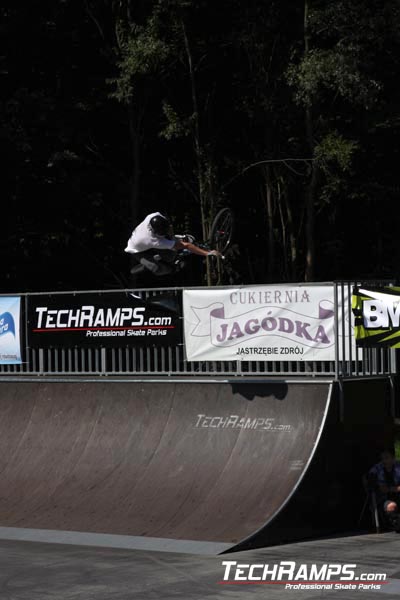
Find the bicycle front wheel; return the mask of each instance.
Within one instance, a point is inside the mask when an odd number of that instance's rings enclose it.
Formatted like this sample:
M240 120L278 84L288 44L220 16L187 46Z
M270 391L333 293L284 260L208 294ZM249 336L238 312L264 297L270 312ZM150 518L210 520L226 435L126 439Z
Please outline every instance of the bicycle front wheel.
M233 235L234 220L232 211L228 208L223 208L218 212L213 221L210 234L209 244L212 249L216 249L223 254L227 250L231 243Z

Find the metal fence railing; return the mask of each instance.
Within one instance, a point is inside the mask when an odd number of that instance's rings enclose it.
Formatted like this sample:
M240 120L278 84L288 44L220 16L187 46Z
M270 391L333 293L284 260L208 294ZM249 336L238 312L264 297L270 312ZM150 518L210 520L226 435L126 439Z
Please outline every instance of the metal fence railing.
M352 331L351 302L352 287L357 282L336 282L330 284L333 288L335 313L335 359L328 361L286 361L282 360L252 361L204 361L190 362L186 360L183 340L173 346L147 347L138 345L115 347L75 347L51 348L29 347L27 316L29 298L41 294L18 294L21 299L21 340L23 348L23 363L14 365L0 365L0 376L25 376L29 375L46 376L168 376L203 376L296 377L326 377L335 378L388 376L396 371L395 351L387 348L356 348ZM146 301L159 292L167 292L173 296L180 296L182 288L135 290L135 294ZM78 297L80 293L114 293L102 290L93 292L74 292ZM53 292L52 295L61 295L65 292ZM125 293L130 290L118 290Z
M396 370L396 351L388 347L379 347L361 348L356 346L353 333L354 321L351 308L352 296L352 289L361 283L357 281L343 281L334 283L335 327L335 375L339 378L363 378L394 374ZM373 281L367 283L372 286L392 285L391 281Z

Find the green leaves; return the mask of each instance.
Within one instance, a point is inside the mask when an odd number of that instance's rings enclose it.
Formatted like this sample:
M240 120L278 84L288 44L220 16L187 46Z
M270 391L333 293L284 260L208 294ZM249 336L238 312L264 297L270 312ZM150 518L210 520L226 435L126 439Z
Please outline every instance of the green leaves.
M165 68L165 65L170 53L168 46L163 40L158 37L154 20L150 19L145 26L141 26L133 24L129 26L121 22L117 22L117 28L119 44L119 57L116 62L119 73L118 77L109 79L109 83L116 87L110 95L126 105L130 102L135 92L135 85L139 85L140 79L160 77Z
M295 100L300 104L310 107L318 102L324 101L327 94L333 94L333 102L339 97L347 102L363 106L367 110L371 109L377 98L382 86L377 80L369 76L363 70L360 56L362 52L359 46L350 44L343 48L338 45L329 50L316 48L309 51L309 53L300 60L299 64L289 65L287 72L287 80L294 89Z
M327 133L315 147L314 152L314 156L320 166L327 174L330 173L330 165L334 164L338 166L340 170L344 173L349 171L351 167L353 156L356 151L359 147L359 143L355 141L347 139L337 131L331 131Z
M186 117L180 117L167 100L164 100L162 106L163 112L166 120L166 124L160 132L160 136L168 140L176 139L190 136L193 129L194 116Z

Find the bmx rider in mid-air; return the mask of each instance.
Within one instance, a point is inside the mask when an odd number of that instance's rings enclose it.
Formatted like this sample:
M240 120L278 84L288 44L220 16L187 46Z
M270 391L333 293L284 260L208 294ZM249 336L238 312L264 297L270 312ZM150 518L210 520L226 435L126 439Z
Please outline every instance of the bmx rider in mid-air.
M186 250L193 254L201 256L222 256L218 250L208 250L201 248L190 241L174 237L172 226L170 220L159 212L155 212L146 216L144 220L134 229L124 251L133 255L137 263L155 275L165 275L174 271L175 267L176 253L180 250ZM137 265L130 271L133 273L137 272Z

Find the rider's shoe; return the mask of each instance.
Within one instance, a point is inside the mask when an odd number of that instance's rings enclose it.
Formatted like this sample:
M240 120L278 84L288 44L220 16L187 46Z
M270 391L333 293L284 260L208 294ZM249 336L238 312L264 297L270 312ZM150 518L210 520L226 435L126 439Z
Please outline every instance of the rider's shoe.
M184 269L185 265L186 265L185 261L181 260L177 260L174 262L175 270L178 271Z

